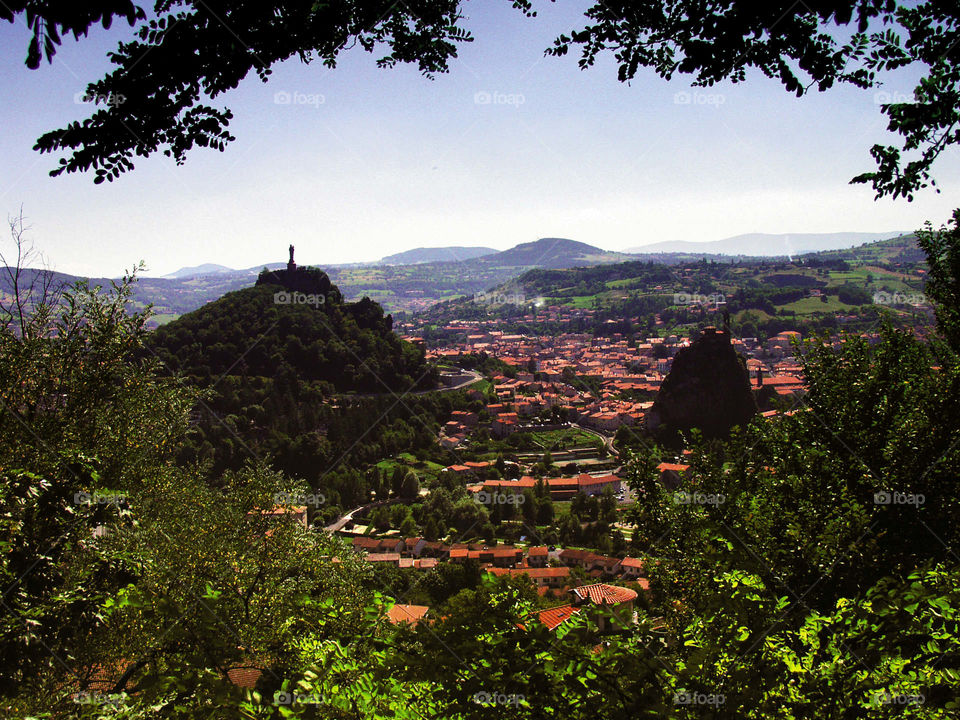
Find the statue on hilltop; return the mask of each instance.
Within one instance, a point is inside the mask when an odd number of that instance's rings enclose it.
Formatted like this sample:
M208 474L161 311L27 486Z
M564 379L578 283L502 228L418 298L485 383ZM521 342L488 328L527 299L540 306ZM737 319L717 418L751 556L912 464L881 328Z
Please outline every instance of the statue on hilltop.
M294 260L294 251L295 249L293 244L289 244L289 260L287 266L287 270L292 272L296 270L296 264Z

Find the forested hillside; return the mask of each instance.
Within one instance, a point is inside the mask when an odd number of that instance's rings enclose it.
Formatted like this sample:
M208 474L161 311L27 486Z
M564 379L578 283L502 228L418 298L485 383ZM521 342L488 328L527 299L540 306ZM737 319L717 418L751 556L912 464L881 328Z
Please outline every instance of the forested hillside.
M432 432L455 399L406 394L436 387L437 370L426 363L422 349L401 340L391 331L392 318L368 298L348 304L323 271L302 267L289 276L287 271L264 271L256 286L232 293L159 329L147 338L145 356L158 359L162 367L202 393L192 413L193 425L178 456L181 462L206 461L212 481L224 471L262 460L288 475L299 478L328 498L323 512L334 516L341 505L350 506L368 500L370 487L361 469L387 455L417 447L439 453ZM374 433L369 432L379 419L383 425ZM403 403L396 402L397 394L407 396Z

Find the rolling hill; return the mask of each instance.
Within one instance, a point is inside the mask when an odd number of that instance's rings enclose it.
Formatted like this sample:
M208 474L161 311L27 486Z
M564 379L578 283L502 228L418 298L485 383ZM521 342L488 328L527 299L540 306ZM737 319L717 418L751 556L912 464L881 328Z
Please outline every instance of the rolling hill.
M207 263L196 266L179 268L181 269L162 277L165 279L177 279L227 273L232 273L237 272L233 269L222 265L211 263Z
M476 262L480 264L498 267L531 268L565 268L619 262L630 258L627 254L610 252L588 244L564 238L542 238L535 241L520 244L511 249L481 258Z
M401 265L440 262L461 262L497 253L498 251L492 248L476 246L450 246L430 248L422 247L386 256L380 259L380 264Z

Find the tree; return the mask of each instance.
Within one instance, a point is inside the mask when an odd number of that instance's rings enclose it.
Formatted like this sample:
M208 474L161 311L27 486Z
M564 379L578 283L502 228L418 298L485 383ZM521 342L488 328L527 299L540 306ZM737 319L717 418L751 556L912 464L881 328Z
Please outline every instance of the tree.
M402 521L398 528L400 534L405 537L412 537L416 535L418 531L418 525L412 516L408 514Z
M417 475L412 469L408 469L403 478L402 484L399 493L402 498L414 498L418 497L420 490L420 484Z
M356 619L330 625L319 598L342 603L345 620L367 601L359 584L362 568L342 544L308 532L289 515L263 513L282 494L304 494L309 490L262 468L222 476L218 488L207 484L203 467L174 465L196 394L160 372L159 364L140 356L147 313L129 313L132 277L106 290L80 283L64 291L62 307L35 307L15 334L10 327L0 330L0 571L4 610L0 620L0 704L10 716L75 716L96 709L76 704L69 693L103 686L105 680L124 717L199 715L234 718L243 694L225 674L238 664L252 664L268 675L302 666L299 621L340 634Z
M960 9L955 4L931 1L911 3L888 0L851 0L814 4L780 1L746 6L729 0L603 1L585 12L592 24L560 36L548 53L559 57L579 46L581 69L594 65L600 55L612 52L618 65L619 80L630 82L641 68L651 68L666 80L677 73L691 75L695 86L711 86L723 80L744 81L752 68L780 81L786 90L800 96L814 87L822 92L841 82L865 89L878 86L877 73L917 65L921 75L911 99L877 93L881 109L888 119L888 130L901 135L901 147L876 145L870 150L878 168L855 177L852 182L871 184L878 197L887 195L912 199L914 192L934 182L929 172L936 159L951 145L960 143L960 52ZM916 153L912 160L902 157L902 153ZM842 45L835 36L850 36Z
M952 219L952 227L946 226L935 232L928 222L925 229L918 232L918 245L926 252L929 271L929 279L926 286L926 290L935 306L938 329L954 350L960 353L960 209L954 211Z
M0 328L19 334L45 331L63 291L63 284L56 281L54 273L46 267L46 262L34 245L26 236L28 228L24 223L22 210L19 215L8 219L13 248L12 257L7 258L7 253L0 251L0 273L6 292L0 292Z

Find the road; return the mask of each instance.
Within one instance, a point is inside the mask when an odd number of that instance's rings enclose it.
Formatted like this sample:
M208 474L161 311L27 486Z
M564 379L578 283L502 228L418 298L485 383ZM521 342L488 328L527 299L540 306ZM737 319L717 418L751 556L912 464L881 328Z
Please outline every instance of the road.
M332 524L325 527L324 529L329 532L334 533L342 530L344 526L353 520L354 514L377 506L391 502L388 500L384 500L366 504L357 507L349 511Z
M619 459L619 452L614 448L613 444L614 436L607 436L591 428L586 427L578 423L573 423L579 428L585 432L602 439L609 453Z
M386 396L404 397L410 395L422 395L430 393L443 392L449 392L459 390L469 386L483 379L482 374L476 371L470 370L466 370L472 376L464 381L454 386L423 390L402 392L395 392L344 394L337 394L333 396L334 398L351 399L372 398Z

